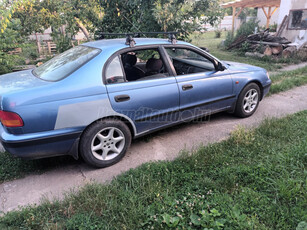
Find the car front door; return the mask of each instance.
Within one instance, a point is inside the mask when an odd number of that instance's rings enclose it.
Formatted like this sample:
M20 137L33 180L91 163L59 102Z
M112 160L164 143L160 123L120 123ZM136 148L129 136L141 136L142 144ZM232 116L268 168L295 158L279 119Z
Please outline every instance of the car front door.
M169 56L173 69L176 73L176 81L177 79L180 95L180 119L184 120L210 114L210 113L229 109L235 101L235 96L233 93L233 85L231 76L228 70L221 71L217 71L214 62L215 60L210 56L202 53L195 48L175 46L171 47L169 46L164 48Z
M104 74L104 78L108 93L110 102L112 107L116 112L128 117L134 122L137 131L136 136L164 126L177 121L179 114L179 92L177 83L175 77L170 74L169 67L161 53L159 47L156 48L147 48L129 49L121 53L114 55L111 58Z

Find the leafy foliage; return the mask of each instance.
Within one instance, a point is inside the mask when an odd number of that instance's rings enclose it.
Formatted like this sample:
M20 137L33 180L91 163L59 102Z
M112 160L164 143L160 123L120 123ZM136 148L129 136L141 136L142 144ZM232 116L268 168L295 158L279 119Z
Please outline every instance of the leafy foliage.
M227 47L231 45L235 39L233 33L228 31L226 35L226 39L225 40L224 45Z
M237 39L242 36L246 37L249 35L254 33L255 29L255 28L259 28L259 22L255 20L250 20L247 22L242 24L239 29L235 32L235 36L232 32L228 32L226 38L225 42L225 46L228 47ZM246 43L242 50L243 51L249 48L247 46Z
M5 0L0 2L0 14L1 36L13 41L15 40L12 34L13 33L25 38L31 34L41 32L50 27L52 28L52 36L58 47L59 52L64 51L72 46L72 42L74 37L80 29L89 40L90 34L97 32L119 32L152 31L177 31L181 33L179 38L187 40L191 32L200 30L200 23L209 23L213 25L217 20L223 16L223 10L220 8L218 0L204 0L200 1L184 0L111 0L100 1L96 0L73 0L69 1L47 0L15 0L13 1ZM0 54L3 64L1 74L10 71L12 65L14 65L13 56L7 56L4 49L0 46L1 54ZM18 43L11 44L12 50ZM17 20L19 24L18 29L16 25Z
M241 36L247 36L254 33L255 29L255 28L259 28L259 22L255 20L250 20L247 22L242 24L238 30L237 29L235 39Z
M79 32L80 28L89 40L89 31L94 31L95 27L92 21L96 22L98 20L100 8L96 0L92 0L88 1L82 0L62 1L54 0L33 0L27 4L23 4L18 7L16 7L13 16L21 20L22 28L21 33L24 35L29 35L38 32L42 32L47 28L51 27L53 31L51 35L59 48L60 52L64 51L72 46L71 44L73 37Z
M0 74L8 73L12 70L13 66L17 64L20 59L17 55L10 54L10 52L17 48L21 46L19 44L24 42L25 40L18 32L21 26L19 20L14 19L8 24L7 25L6 29L1 33L0 34Z
M73 37L80 29L89 37L89 31L95 31L95 26L91 21L96 22L99 16L101 16L98 1L94 0L75 0L69 1L47 0L17 0L13 1L5 0L0 2L0 24L1 28L0 33L0 74L6 73L11 71L13 66L17 64L20 60L17 56L11 55L8 53L18 47L22 47L28 36L33 33L41 32L50 27L53 29L52 35L58 47L58 51L62 52L71 47Z
M18 7L15 7L13 17L20 19L22 27L22 34L29 35L35 32L42 32L47 28L51 27L55 30L59 30L65 24L66 32L71 34L72 37L74 35L79 31L79 27L78 23L84 23L89 30L94 30L92 21L96 21L99 14L99 6L95 0L87 1L83 0L61 1L55 0L30 0L23 4L18 5Z
M222 17L224 12L220 7L217 0L205 0L201 1L181 0L124 0L126 1L118 0L106 0L99 3L104 10L104 16L99 25L97 25L98 31L96 32L137 32L160 31L177 31L181 33L180 38L187 39L190 33L201 29L200 25L207 22L213 25L215 21Z
M107 0L100 2L100 7L104 9L103 19L96 24L98 32L124 32L147 31L156 31L159 27L156 21L152 21L153 17L151 13L154 6L155 0L124 0L126 1L118 0Z

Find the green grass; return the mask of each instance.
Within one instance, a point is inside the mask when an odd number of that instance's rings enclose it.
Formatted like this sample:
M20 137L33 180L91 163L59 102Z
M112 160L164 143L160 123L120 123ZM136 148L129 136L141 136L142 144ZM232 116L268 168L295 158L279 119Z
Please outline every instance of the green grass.
M278 74L274 75L271 76L272 84L272 86L270 90L270 94L273 94L288 90L301 85L307 84L307 66L296 70L283 72Z
M277 70L281 68L286 64L296 63L300 62L296 59L287 59L275 60L269 57L259 58L246 57L242 51L238 50L234 50L228 51L222 48L218 48L220 44L226 37L226 32L222 32L221 38L215 38L215 32L208 32L201 34L196 33L191 36L192 44L202 47L207 47L211 54L215 56L221 60L239 62L258 66L266 69L269 71L273 71Z
M300 224L301 229L307 229L307 183L306 179L307 153L307 110L279 120L266 120L259 128L249 131L239 128L227 140L201 148L192 154L183 153L181 157L172 162L148 163L115 178L111 183L106 185L94 184L86 186L76 193L68 194L64 200L51 203L47 201L38 207L28 207L20 211L8 213L0 219L0 229L12 228L31 229L174 229L239 229L294 229Z

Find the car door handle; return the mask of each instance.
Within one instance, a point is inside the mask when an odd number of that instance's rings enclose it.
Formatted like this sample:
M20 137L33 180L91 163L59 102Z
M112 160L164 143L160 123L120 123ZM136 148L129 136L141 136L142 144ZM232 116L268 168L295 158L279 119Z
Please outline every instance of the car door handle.
M118 102L122 102L130 100L130 96L128 95L118 95L114 97L115 101Z
M193 88L193 85L189 84L184 85L182 86L182 90L185 90L183 91L188 90Z

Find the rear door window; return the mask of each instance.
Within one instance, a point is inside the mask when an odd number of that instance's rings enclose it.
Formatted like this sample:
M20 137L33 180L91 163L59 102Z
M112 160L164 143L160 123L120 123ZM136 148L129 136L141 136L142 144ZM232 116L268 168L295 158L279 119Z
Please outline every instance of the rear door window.
M126 77L127 82L135 81L150 80L154 79L165 78L169 76L169 74L167 70L163 59L158 49L152 48L154 49L146 49L134 50L134 51L121 54L121 56Z
M117 56L115 56L112 60L108 66L106 70L106 80L108 84L119 83L125 82L124 74L122 68L119 57Z
M130 51L126 52L114 57L107 66L105 74L106 82L109 84L119 83L126 82L143 81L148 80L160 79L169 77L170 75L166 67L165 62L158 48L151 48L147 49L141 48L143 49L134 49Z

